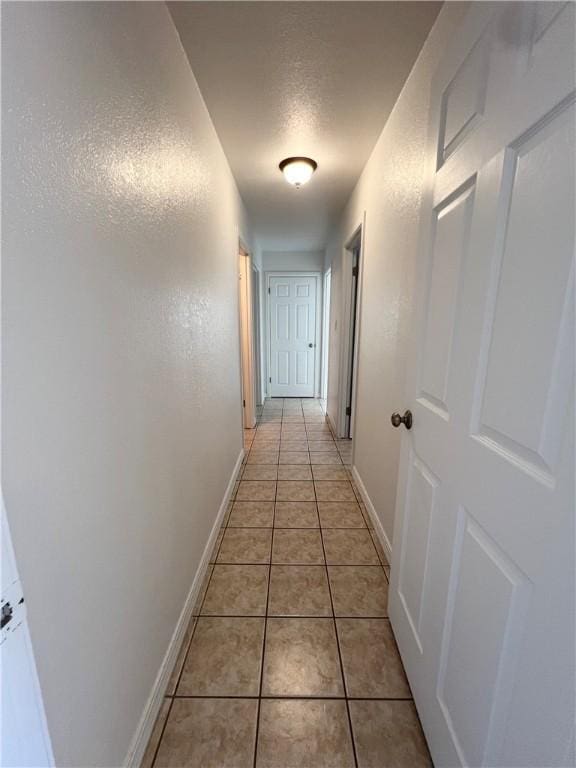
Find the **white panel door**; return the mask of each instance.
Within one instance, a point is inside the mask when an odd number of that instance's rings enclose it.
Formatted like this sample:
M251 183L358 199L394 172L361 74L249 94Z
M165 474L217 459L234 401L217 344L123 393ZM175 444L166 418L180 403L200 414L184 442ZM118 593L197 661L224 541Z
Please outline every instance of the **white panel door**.
M404 427L390 593L390 616L436 766L573 766L574 692L574 266L575 158L574 5L570 3L516 3L473 5L444 56L432 86L430 124L430 183L424 203L414 323L414 347L408 374L407 403L415 417L410 433Z
M269 278L270 340L270 384L271 396L298 397L313 397L315 385L316 331L316 310L317 278L313 276L274 276Z
M2 626L0 636L0 678L1 682L0 701L0 765L9 768L46 768L54 763L26 615L26 610L6 516L3 499L0 493L0 523L2 607Z

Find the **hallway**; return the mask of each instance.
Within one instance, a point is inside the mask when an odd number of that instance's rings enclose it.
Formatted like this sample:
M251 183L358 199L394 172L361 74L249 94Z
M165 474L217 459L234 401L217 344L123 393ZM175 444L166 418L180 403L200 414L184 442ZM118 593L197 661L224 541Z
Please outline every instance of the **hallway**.
M266 400L255 430L245 430L246 457L230 508L212 556L205 587L190 626L143 764L143 768L196 767L322 768L353 767L417 768L431 764L387 617L388 565L358 491L350 478L351 440L334 440L318 400Z
M576 766L575 421L576 2L305 1L0 2L2 57L1 523L0 766L19 768L562 768Z

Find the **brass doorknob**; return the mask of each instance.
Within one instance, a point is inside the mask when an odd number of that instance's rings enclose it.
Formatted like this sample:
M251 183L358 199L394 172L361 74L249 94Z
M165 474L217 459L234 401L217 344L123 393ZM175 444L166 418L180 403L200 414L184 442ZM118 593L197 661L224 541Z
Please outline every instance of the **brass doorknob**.
M402 417L398 412L393 413L391 417L391 422L394 427L397 428L403 423L407 430L411 429L413 420L411 411L407 409Z

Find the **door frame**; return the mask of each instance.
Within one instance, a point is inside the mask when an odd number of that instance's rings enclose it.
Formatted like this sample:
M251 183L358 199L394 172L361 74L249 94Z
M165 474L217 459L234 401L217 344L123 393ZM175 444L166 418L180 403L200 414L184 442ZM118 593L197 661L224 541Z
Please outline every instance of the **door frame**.
M330 308L332 281L332 271L330 267L323 273L322 297L322 350L321 371L320 398L327 401L328 391L329 344L330 322Z
M251 281L252 303L252 321L254 377L255 403L256 407L262 405L264 397L262 383L262 356L261 352L262 342L261 291L261 270L251 259Z
M339 437L348 438L346 426L347 415L346 413L349 390L348 385L351 379L351 390L350 437L353 441L353 451L352 462L354 458L354 433L356 421L358 369L359 363L359 354L363 276L365 246L366 216L364 211L361 219L352 230L350 236L346 239L342 256L342 293L343 299L342 328L341 339L339 383L339 400L338 429ZM352 301L353 278L352 273L354 256L353 251L359 240L358 271L356 289L356 311L354 317Z
M299 277L314 277L316 281L316 310L314 360L314 397L319 397L320 389L321 343L322 290L322 273L317 271L299 271L283 270L279 271L269 271L265 272L266 282L266 320L265 324L266 330L266 361L267 365L266 376L266 394L271 397L271 391L270 387L271 381L271 315L270 286L271 278L280 277L290 278Z
M238 297L240 360L241 408L243 427L249 429L254 428L256 423L255 388L254 328L252 287L252 259L250 253L240 238L238 250Z

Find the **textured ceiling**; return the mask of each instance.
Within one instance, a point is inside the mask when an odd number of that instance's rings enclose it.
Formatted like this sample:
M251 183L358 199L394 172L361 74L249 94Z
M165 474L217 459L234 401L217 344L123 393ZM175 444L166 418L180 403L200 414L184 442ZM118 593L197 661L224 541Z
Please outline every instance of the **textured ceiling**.
M175 2L168 5L254 226L261 247L266 250L310 250L324 247L329 225L348 199L442 4L433 2ZM310 184L298 191L287 184L278 169L279 160L292 155L308 155L317 160L319 167Z

